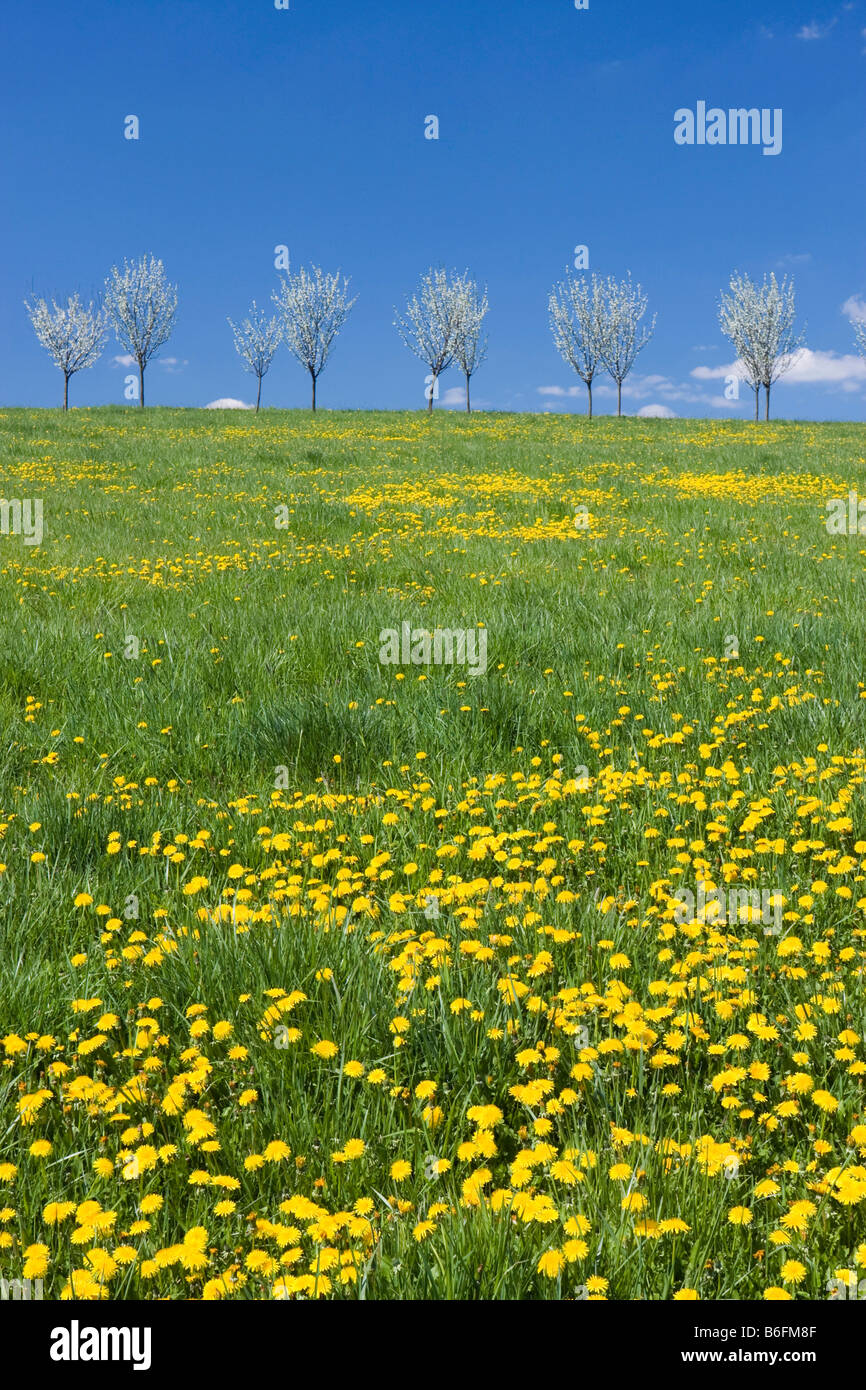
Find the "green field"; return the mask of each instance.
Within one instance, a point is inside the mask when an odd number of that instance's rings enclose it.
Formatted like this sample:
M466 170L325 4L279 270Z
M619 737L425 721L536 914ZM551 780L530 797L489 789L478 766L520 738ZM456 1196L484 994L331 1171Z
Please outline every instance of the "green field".
M134 410L0 411L1 496L43 501L42 544L0 534L0 971L0 1279L42 1278L46 1298L828 1298L866 1276L866 912L864 536L827 533L827 500L866 492L866 426L490 415ZM382 632L447 630L486 650L486 664L382 664ZM677 889L711 900L683 914Z

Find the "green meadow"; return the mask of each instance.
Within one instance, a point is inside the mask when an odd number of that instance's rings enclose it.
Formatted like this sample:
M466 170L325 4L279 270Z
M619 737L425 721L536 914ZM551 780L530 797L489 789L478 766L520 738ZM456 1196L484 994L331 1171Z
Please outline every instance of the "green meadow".
M828 532L828 501L866 493L866 427L852 425L366 412L128 410L0 411L0 497L0 572L0 1278L38 1280L49 1298L706 1299L845 1298L866 1278L866 899L864 535ZM484 651L484 661L381 660L385 636L405 627L421 659L435 651L423 634L456 633L450 655ZM713 903L684 915L678 891Z

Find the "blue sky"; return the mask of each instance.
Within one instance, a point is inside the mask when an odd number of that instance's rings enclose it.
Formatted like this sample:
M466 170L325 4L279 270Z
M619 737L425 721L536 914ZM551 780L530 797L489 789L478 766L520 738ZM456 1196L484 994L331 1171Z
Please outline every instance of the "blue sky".
M242 371L225 316L241 317L253 299L266 305L276 284L274 246L288 244L293 267L314 262L349 275L359 299L319 385L322 407L423 408L425 369L405 350L392 325L395 311L431 263L471 271L490 288L490 355L473 384L477 404L491 409L584 411L584 388L555 353L547 322L547 294L581 244L589 245L591 269L640 279L659 320L654 338L638 360L623 402L628 413L655 406L682 416L749 416L752 400L724 401L724 370L734 356L717 329L717 297L732 271L794 273L809 351L776 391L773 413L793 418L866 419L866 362L857 357L850 318L866 315L866 0L734 0L714 6L683 0L593 0L580 12L569 0L294 0L285 12L268 0L18 1L5 6L0 71L3 254L0 258L0 401L7 405L53 405L60 400L62 379L34 338L21 302L27 294L93 293L113 263L152 251L180 288L176 334L147 372L147 403L200 407L215 399L254 400L254 379ZM783 110L783 147L776 157L755 146L677 146L673 113L698 104ZM124 367L113 339L99 364L71 381L72 404L123 403ZM282 347L264 384L264 405L306 406L309 379ZM454 370L442 378L440 405L461 394ZM596 391L597 410L615 408L608 379ZM124 140L124 118L140 118L140 140ZM427 115L440 118L439 141L423 138Z

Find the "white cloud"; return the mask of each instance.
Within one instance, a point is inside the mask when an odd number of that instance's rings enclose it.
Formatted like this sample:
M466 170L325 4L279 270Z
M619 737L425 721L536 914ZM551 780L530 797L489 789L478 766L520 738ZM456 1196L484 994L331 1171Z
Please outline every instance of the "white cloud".
M645 376L636 375L630 376L623 384L623 399L644 400L660 395L671 401L681 401L693 403L707 403L707 398L687 383L678 383L660 374L649 374ZM615 395L615 386L602 383L597 389L597 393L603 396Z
M734 361L716 366L702 365L690 370L691 380L678 381L661 374L631 375L623 384L623 401L644 405L651 417L660 418L658 410L669 411L663 418L677 418L701 413L700 407L731 412L741 411L751 400L751 392L742 363ZM866 380L866 361L853 354L842 355L808 350L803 352L781 379L780 384L805 385L825 385L828 389L849 392L861 391ZM535 389L537 394L562 401L566 410L565 397L585 397L585 387L544 386ZM698 383L724 382L730 377L740 378L740 391L738 399L729 399L718 390L706 391ZM616 388L607 377L598 377L593 387L594 397L601 402L616 399ZM547 411L557 408L552 402L544 407Z
M809 41L819 40L825 37L832 30L836 23L835 18L827 24L821 25L814 21L801 27L797 34L797 38L802 40Z
M668 407L662 404L649 404L641 408L637 413L639 418L677 419L676 414Z
M466 411L466 390L465 385L461 387L451 387L443 394L439 403L446 408L458 408ZM471 410L477 414L493 408L492 402L471 392ZM495 407L499 408L509 408L507 407Z
M866 360L856 354L841 354L805 349L781 381L791 384L826 384L838 386L847 391L856 391L866 384Z
M232 398L220 398L209 403L203 408L208 409L226 409L253 410L254 406Z
M690 375L697 379L706 381L725 378L730 375L743 375L742 365L738 360L730 364L715 367L701 366L692 369Z
M866 323L866 299L856 295L852 295L841 307L841 312L853 323Z
M155 365L162 367L168 372L173 373L181 370L188 365L188 359L182 360L176 357L156 358ZM129 368L138 366L136 359L130 354L115 355L111 360L113 365Z
M659 393L666 395L672 398L684 398L682 388L676 383L661 374L649 374L627 379L623 386L624 395L638 398Z
M866 359L854 354L839 354L832 352L803 349L779 381L780 385L827 385L849 392L860 390L866 383ZM737 361L719 367L701 366L692 370L691 375L699 380L706 381L725 378L730 375L746 377L741 363Z

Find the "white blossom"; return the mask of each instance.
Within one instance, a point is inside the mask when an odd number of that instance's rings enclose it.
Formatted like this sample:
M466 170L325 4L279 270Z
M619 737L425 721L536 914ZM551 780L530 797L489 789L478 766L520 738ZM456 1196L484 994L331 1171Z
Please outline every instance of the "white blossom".
M281 313L284 339L290 351L309 373L312 380L312 411L316 410L317 379L327 364L333 342L343 326L357 298L348 299L348 278L340 279L339 271L332 276L318 267L313 266L309 272L304 268L294 275L290 272L281 279L280 292L272 295L273 301Z
M274 355L281 340L281 328L275 316L267 319L264 311L258 309L254 300L247 318L238 326L229 317L228 322L233 332L235 347L244 364L244 369L257 377L258 386L256 414L260 407L262 379L269 369Z
M762 379L760 360L761 312L759 291L749 278L734 274L731 278L729 295L722 293L719 314L720 325L725 336L729 338L737 354L737 368L755 394L755 420L758 421L759 395Z
M177 288L167 281L163 263L150 255L132 263L125 261L121 270L113 266L106 282L106 307L118 341L134 358L139 367L140 406L144 407L144 371L147 364L168 340L173 329L177 302Z
M785 277L779 285L773 272L759 288L749 277L735 273L731 278L729 295L722 294L719 313L721 329L734 345L744 375L755 393L755 419L758 419L760 387L764 387L766 398L765 419L769 420L771 387L797 360L804 341L804 335L795 331L794 323L796 312L794 284Z
M79 371L93 366L101 355L107 335L105 310L91 303L84 307L77 293L67 299L65 306L52 299L51 308L44 298L24 302L39 344L48 351L55 364L64 374L64 409L68 409L68 386L70 377Z
M394 323L405 345L430 368L431 380L427 393L428 411L432 412L439 376L453 364L457 352L465 301L465 281L455 275L452 281L444 269L430 269L421 279L420 289L407 302L405 314L396 316Z
M602 312L603 316L599 346L599 355L605 367L617 385L618 406L617 414L622 415L622 384L630 372L638 354L653 336L656 320L655 314L649 326L639 327L648 303L640 285L632 285L630 273L624 281L617 281L611 276L604 282Z
M463 372L466 382L466 410L471 413L470 388L470 379L487 358L488 338L482 335L483 321L489 310L486 286L479 294L478 288L467 272L455 281L459 298L459 323L456 334L454 358Z
M592 382L601 362L601 347L604 325L604 284L594 273L590 281L574 278L568 269L565 281L554 286L549 297L549 321L555 345L561 356L587 386L588 394L588 417L593 418Z

